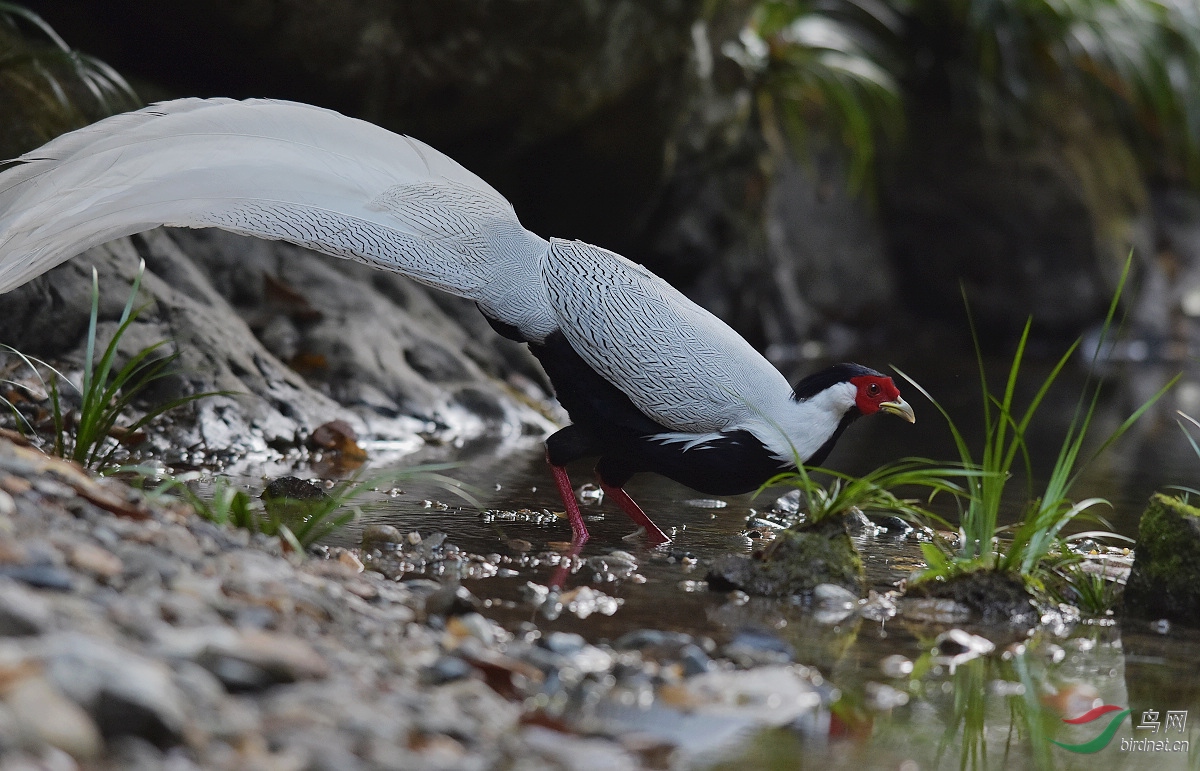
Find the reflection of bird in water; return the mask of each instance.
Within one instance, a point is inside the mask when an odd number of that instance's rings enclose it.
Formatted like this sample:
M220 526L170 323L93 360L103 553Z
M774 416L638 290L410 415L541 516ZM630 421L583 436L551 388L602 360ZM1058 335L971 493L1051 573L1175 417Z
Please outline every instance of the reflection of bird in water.
M577 458L598 457L597 473L606 492L658 543L668 539L621 488L637 472L654 471L710 495L746 493L799 461L818 464L854 417L885 411L913 421L913 413L888 376L848 363L814 373L792 388L781 373L732 329L641 266L604 249L581 242L542 238L522 228L511 206L498 192L457 163L418 141L327 110L287 102L184 99L117 116L63 136L26 155L0 175L0 292L14 288L91 246L161 225L222 228L236 233L280 240L399 273L474 302L500 335L530 344L573 422L546 440L548 459L578 544L589 537L564 466Z

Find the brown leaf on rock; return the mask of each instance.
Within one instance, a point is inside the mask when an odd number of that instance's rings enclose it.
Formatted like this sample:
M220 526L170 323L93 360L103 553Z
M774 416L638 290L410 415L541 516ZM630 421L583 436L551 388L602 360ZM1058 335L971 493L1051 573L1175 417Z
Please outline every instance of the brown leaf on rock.
M357 435L353 428L346 422L342 420L334 420L323 424L315 429L309 439L309 445L314 449L319 449L329 453L338 453L345 461L365 461L368 457L366 452L357 444Z
M323 317L322 312L314 307L302 293L281 279L268 273L263 273L265 298L270 305L281 310L294 320L304 322L320 321Z

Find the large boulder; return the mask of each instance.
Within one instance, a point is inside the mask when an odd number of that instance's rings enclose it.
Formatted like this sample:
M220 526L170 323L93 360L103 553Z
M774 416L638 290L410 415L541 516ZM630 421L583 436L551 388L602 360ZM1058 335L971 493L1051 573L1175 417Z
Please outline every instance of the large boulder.
M341 417L374 438L410 438L423 434L455 441L483 435L503 436L540 435L554 426L535 360L524 348L493 333L470 305L439 298L407 279L323 256L287 244L247 239L220 231L155 231L97 247L4 296L4 313L0 315L0 339L27 354L61 363L69 377L82 366L91 296L92 266L100 277L99 338L103 347L115 329L141 259L147 266L138 305L146 306L123 340L122 358L164 339L179 353L178 374L155 389L152 398L166 400L190 393L229 391L232 395L207 398L196 404L194 419L177 420L169 445L179 453L238 454L297 444L321 423Z

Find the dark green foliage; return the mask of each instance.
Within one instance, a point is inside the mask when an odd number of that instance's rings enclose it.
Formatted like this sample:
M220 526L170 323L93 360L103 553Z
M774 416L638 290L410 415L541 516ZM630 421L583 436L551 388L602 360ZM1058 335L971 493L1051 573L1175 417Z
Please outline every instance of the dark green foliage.
M809 133L814 127L836 137L850 159L849 180L852 188L872 186L879 142L895 139L904 121L900 89L892 74L891 40L900 16L884 3L866 3L842 0L818 4L788 0L766 0L760 3L752 26L757 37L743 37L746 64L759 75L759 111L768 137L783 133L803 150Z
M1106 617L1122 599L1123 585L1116 580L1107 577L1103 569L1086 569L1083 560L1066 566L1058 571L1060 581L1047 581L1047 588L1056 601L1067 603L1076 607L1086 617Z
M138 107L141 102L126 81L108 65L72 48L40 17L22 6L0 0L0 101L5 107L0 144L8 152L29 148L67 131L111 114Z
M1069 130L1063 123L1078 113L1089 116L1097 125L1117 125L1141 151L1148 172L1200 185L1200 32L1200 6L1192 0L918 0L873 3L860 0L762 0L753 25L758 40L744 40L745 56L759 75L761 112L768 135L778 122L792 138L802 140L814 125L833 130L850 153L852 181L870 180L880 138L895 137L902 127L904 111L919 102L932 103L948 120L975 121L984 137L997 141L1026 138L1050 127Z
M270 536L277 536L295 552L304 553L308 548L355 520L362 512L353 502L376 485L374 481L351 480L340 482L320 498L304 499L281 496L257 500L244 490L236 488L228 478L215 477L208 496L201 495L190 485L199 475L186 475L178 477L167 477L156 482L150 490L158 496L176 497L191 506L199 516L216 524L237 527Z

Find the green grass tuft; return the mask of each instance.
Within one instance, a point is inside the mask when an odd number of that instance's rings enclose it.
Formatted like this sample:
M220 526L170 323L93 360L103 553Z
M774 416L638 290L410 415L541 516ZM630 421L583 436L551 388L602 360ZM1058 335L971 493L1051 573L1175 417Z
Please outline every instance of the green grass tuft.
M1025 435L1047 393L1079 346L1077 339L1058 360L1023 411L1013 403L1032 320L1026 323L1008 371L1003 390L995 393L989 385L978 337L968 309L968 318L975 346L982 392L985 446L978 462L946 409L912 378L897 369L900 375L925 396L946 419L964 468L976 469L981 473L966 478L967 506L960 516L960 544L953 550L942 541L922 546L929 567L917 577L921 581L981 569L993 569L1016 573L1036 582L1064 553L1062 531L1068 524L1082 518L1104 522L1092 510L1108 503L1099 497L1075 501L1069 493L1084 467L1119 438L1177 382L1178 375L1138 408L1086 459L1081 459L1084 443L1100 397L1100 384L1088 379L1041 496L1031 493L1023 518L1011 528L998 526L1003 492L1019 459L1028 480L1034 478ZM1127 260L1106 317L1096 355L1114 324L1119 301L1131 267L1132 255ZM1000 541L1001 533L1011 532L1009 540Z

